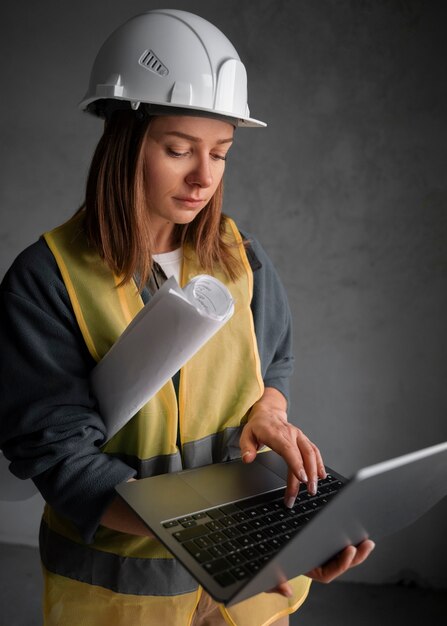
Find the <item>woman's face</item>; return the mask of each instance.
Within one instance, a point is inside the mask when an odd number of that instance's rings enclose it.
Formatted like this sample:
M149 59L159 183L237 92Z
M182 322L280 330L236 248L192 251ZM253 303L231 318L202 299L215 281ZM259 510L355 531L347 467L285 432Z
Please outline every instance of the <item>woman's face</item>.
M152 225L156 231L171 226L190 223L207 204L215 192L223 176L226 156L233 140L234 127L230 124L216 119L185 116L158 116L152 120L148 131L145 158L147 193L148 204Z

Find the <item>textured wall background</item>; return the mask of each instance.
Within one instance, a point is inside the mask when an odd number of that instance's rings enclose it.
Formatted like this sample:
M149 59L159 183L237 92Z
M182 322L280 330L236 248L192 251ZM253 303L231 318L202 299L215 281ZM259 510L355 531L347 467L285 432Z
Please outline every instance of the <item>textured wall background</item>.
M177 1L174 6L196 12L218 25L234 43L248 69L251 114L270 123L266 130L240 130L228 165L225 207L241 226L258 236L274 260L287 289L295 323L296 368L290 417L321 446L327 463L347 475L359 467L447 439L446 410L447 335L446 166L447 158L445 5L442 1L326 0L229 0ZM86 171L101 125L75 108L86 88L90 67L99 45L116 26L136 13L159 6L160 2L104 0L71 2L50 0L2 5L0 27L2 98L0 104L0 277L18 252L43 232L66 219L82 201ZM403 581L447 587L444 563L447 546L445 528L446 500L412 527L379 544L371 561L346 578L374 582ZM38 496L24 503L0 504L0 539L35 544L42 500Z

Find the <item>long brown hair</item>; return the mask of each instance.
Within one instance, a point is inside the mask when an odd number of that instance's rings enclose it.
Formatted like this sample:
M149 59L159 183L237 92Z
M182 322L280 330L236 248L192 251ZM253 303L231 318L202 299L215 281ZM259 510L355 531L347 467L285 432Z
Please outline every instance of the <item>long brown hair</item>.
M151 235L149 214L146 198L144 155L146 135L150 124L150 117L136 115L134 111L115 111L108 121L94 154L87 179L85 202L78 211L84 214L87 238L110 268L121 280L121 284L128 282L134 277L138 277L138 285L141 290L149 278L152 267L153 240ZM232 245L224 240L224 217L221 211L223 194L222 180L215 193L207 205L189 225L175 225L174 235L179 244L187 243L192 246L204 271L211 272L218 265L233 281L240 273L241 269L231 252Z

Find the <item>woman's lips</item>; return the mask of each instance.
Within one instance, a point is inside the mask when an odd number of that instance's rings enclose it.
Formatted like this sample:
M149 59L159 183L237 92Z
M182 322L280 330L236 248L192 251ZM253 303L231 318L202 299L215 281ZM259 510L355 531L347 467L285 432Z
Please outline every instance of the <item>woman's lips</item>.
M181 203L190 208L196 208L203 204L207 200L202 198L186 197L174 197L174 201L175 200Z

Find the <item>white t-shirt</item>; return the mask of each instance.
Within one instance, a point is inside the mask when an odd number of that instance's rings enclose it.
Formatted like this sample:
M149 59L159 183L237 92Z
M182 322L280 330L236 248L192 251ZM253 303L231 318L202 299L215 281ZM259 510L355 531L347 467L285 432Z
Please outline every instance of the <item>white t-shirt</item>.
M180 275L183 252L181 247L175 250L170 252L157 254L153 254L153 259L163 270L167 278L174 276L179 284L180 282Z

